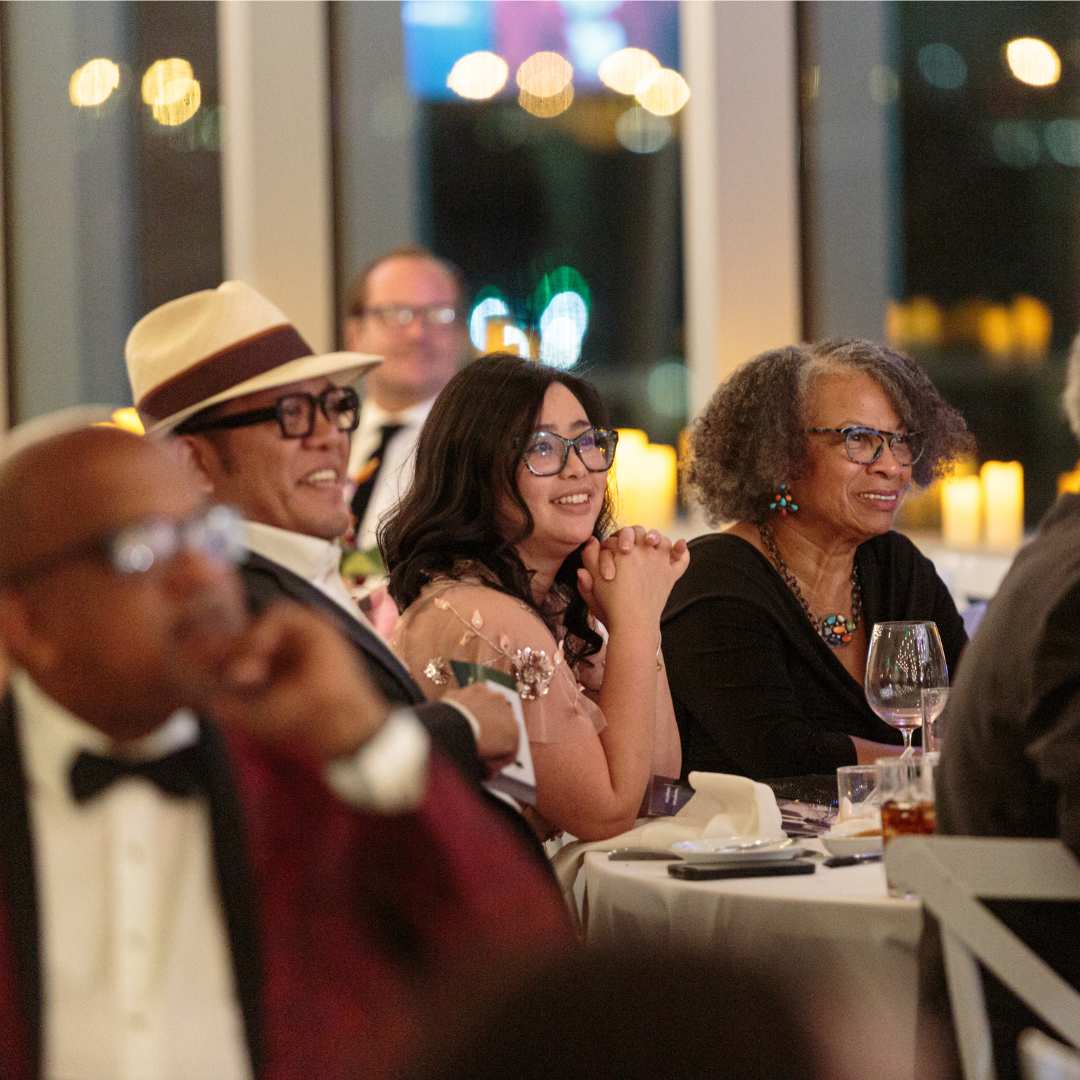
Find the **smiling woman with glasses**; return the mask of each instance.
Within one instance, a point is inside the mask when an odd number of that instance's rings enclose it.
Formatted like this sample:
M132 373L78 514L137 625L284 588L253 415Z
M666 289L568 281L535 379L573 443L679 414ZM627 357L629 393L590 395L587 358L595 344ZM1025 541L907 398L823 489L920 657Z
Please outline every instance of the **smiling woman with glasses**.
M391 643L421 684L437 697L464 678L493 676L512 685L521 703L536 774L536 811L530 817L541 836L561 828L582 839L601 839L625 830L634 822L651 774L677 775L681 764L674 715L659 654L659 617L670 590L687 565L686 546L645 530L624 530L608 539L612 524L608 476L617 448L617 434L607 426L596 392L587 382L548 366L498 354L478 359L456 375L439 395L419 437L413 486L378 532L394 599L403 612ZM614 576L601 573L601 541L616 550L604 550Z
M942 399L922 369L908 357L867 340L845 340L776 350L752 359L721 385L694 427L687 479L711 521L728 523L724 531L694 540L691 570L674 588L664 616L664 645L684 750L684 769L733 772L761 779L834 772L837 767L900 750L900 735L870 710L863 691L869 631L876 621L919 619L937 621L951 671L966 640L955 606L929 560L891 526L911 484L927 485L949 461L973 447L962 417Z

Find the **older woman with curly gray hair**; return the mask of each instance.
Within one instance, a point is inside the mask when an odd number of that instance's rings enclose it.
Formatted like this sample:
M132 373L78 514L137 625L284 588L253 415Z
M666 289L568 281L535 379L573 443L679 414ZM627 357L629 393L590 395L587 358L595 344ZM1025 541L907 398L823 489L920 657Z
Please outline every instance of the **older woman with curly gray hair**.
M951 671L966 641L962 620L930 561L891 526L910 484L926 484L953 459L974 446L962 417L942 399L922 369L909 357L868 341L853 339L776 349L749 361L721 385L693 429L688 480L713 523L731 522L724 530L692 541L691 566L672 592L663 619L663 644L682 742L684 772L701 769L769 778L821 773L900 750L900 734L871 712L863 691L869 627L879 620L929 619L937 622Z

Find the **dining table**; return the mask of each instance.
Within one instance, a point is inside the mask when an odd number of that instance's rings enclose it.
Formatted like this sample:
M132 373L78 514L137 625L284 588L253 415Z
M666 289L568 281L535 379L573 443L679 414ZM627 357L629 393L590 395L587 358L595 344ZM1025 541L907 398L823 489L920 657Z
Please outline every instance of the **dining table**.
M909 1080L925 1071L916 1068L917 950L924 920L919 900L888 897L883 863L876 862L833 868L826 867L820 839L800 841L815 869L812 874L699 881L679 880L668 874L668 862L610 857L610 852L592 851L585 855L583 869L582 924L588 945L618 950L642 947L698 955L735 953L748 963L771 969L808 1012L809 1018L824 1038L843 1043L833 1048L855 1062L861 1075Z

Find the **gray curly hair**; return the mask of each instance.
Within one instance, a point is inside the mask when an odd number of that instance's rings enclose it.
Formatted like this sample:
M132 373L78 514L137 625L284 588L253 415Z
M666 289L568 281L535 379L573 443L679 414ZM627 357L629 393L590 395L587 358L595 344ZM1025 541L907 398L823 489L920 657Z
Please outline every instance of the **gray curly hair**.
M811 345L795 345L763 353L746 363L720 385L692 430L686 480L712 523L735 520L761 521L779 483L798 480L807 466L806 405L810 388L823 375L850 372L867 374L881 387L909 431L921 433L925 449L912 470L913 480L924 487L960 455L974 452L974 440L959 412L945 402L921 367L908 356L864 339L837 339ZM1075 398L1080 406L1080 371L1075 375Z

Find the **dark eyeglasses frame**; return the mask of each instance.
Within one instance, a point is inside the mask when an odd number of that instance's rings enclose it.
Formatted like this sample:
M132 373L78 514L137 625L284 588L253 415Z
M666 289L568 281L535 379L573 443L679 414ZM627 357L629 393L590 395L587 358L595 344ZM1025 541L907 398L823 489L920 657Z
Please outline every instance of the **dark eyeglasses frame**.
M193 434L206 431L234 429L277 420L282 438L308 438L314 430L316 406L337 430L347 432L355 431L359 423L359 398L355 390L346 386L333 386L326 389L318 395L307 393L294 393L280 396L272 406L221 417L187 421L177 427L176 434ZM285 414L286 403L304 401L307 406L307 421L305 430L289 431L285 425L293 423ZM350 403L332 416L328 406L334 396L341 403ZM353 416L346 426L341 423L340 418L351 411Z
M213 504L182 520L176 520L152 516L68 546L0 576L0 585L10 585L28 581L70 560L90 556L103 560L116 575L122 578L135 578L172 559L181 551L197 551L231 565L237 564L243 557L246 549L243 540L241 514L230 505ZM171 530L172 546L163 554L154 551L146 541L139 539L139 532L163 526ZM209 527L224 544L220 548L205 541ZM142 548L144 553L136 558L134 550Z
M919 432L900 433L882 430L863 425L848 425L842 428L826 427L812 427L805 429L807 433L823 434L827 433L842 435L846 455L852 463L863 465L875 464L879 459L887 443L895 458L895 447L898 442L908 444L912 452L910 461L902 467L912 467L921 457L926 447L921 442L913 443L912 439L919 439ZM877 448L872 458L868 461L860 461L852 457L847 438L852 434L872 435L879 438Z
M391 304L359 309L357 316L373 316L384 326L391 329L406 329L419 317L425 326L437 329L451 327L460 317L460 312L454 304L444 303L434 303L422 305Z
M543 477L557 475L565 469L571 447L588 472L608 472L612 466L618 441L618 434L616 430L600 427L589 427L571 440L555 433L542 429L531 433L522 453L522 461L529 472L536 476ZM526 455L533 441L540 435L559 440L562 444L562 457L558 469L543 473L538 472L529 464ZM593 468L585 460L580 449L580 441L590 435L600 435L611 440L611 446L607 464L601 468Z

